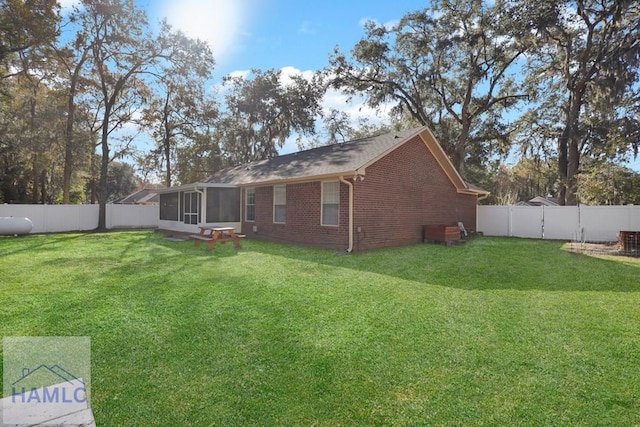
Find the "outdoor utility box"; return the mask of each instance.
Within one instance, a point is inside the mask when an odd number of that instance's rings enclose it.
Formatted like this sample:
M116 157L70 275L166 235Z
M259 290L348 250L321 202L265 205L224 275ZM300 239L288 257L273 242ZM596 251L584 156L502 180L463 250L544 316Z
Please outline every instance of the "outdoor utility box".
M460 241L461 237L460 229L458 226L436 225L425 225L424 228L424 242L431 242L448 243Z
M619 242L622 246L624 252L631 254L640 255L640 231L619 231Z

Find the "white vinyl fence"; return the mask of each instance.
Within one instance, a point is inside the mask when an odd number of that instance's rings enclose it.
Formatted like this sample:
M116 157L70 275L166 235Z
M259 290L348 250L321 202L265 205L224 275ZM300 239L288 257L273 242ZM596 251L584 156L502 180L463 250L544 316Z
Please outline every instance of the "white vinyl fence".
M619 230L640 231L640 206L556 206L552 207L510 206L479 206L477 213L477 230L488 236L506 236L562 240L571 240L578 239L595 242L617 241ZM98 205L6 205L0 205L0 217L28 217L34 225L31 233L38 233L94 230L98 224ZM159 206L107 204L106 223L108 229L121 228L157 228L159 221Z
M477 213L477 230L487 236L506 236L561 240L582 240L592 242L608 242L617 240L619 231L625 230L640 231L640 206L492 206L479 206Z
M0 217L25 217L30 219L34 225L31 233L40 233L74 231L88 231L98 227L99 205L0 205ZM154 228L158 226L159 216L159 206L131 205L107 204L106 209L106 225L108 229L121 228Z

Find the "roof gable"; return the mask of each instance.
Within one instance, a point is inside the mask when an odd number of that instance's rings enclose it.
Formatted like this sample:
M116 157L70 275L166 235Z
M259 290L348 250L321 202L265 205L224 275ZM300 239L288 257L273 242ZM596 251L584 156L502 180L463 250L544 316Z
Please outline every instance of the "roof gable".
M473 189L469 187L455 168L446 154L436 139L431 130L425 127L423 132L421 132L420 137L443 170L458 192L468 192L476 194L478 189Z

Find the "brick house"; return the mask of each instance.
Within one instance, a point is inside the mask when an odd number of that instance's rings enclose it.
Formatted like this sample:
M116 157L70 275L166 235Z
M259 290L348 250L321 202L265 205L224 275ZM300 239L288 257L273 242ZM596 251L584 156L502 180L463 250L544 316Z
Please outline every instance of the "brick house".
M429 129L422 127L303 151L221 170L201 182L160 191L160 228L190 232L197 231L197 224L232 226L251 238L345 250L361 250L422 242L424 225L444 224L451 225L461 221L469 228L475 228L477 201L489 194L464 182Z

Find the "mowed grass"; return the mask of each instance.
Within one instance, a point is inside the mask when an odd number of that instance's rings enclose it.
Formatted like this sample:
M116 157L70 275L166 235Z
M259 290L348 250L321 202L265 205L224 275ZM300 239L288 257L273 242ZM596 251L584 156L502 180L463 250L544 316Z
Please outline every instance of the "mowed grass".
M569 253L557 242L483 237L457 247L420 245L339 256L330 251L246 240L238 252L229 244L217 247L210 254L194 248L192 242L172 243L156 232L121 232L104 234L63 234L0 239L0 331L2 336L90 336L92 340L92 406L98 426L455 425L582 425L631 426L640 424L640 260L627 258L597 258Z

